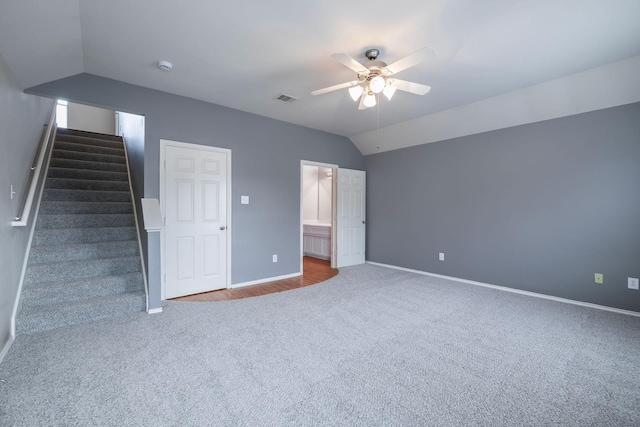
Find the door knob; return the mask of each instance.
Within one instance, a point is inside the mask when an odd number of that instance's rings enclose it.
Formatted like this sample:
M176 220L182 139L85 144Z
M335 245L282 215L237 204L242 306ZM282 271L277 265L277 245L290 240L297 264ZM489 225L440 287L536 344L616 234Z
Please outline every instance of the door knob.
M227 228L225 226L221 226L220 229L220 230L224 230Z

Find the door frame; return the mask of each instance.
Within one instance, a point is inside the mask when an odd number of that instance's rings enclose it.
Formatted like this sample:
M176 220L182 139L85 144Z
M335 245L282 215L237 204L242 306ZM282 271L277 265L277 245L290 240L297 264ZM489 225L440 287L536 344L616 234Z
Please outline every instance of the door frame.
M336 180L333 179L336 175L336 171L339 167L338 165L313 161L301 160L300 169L300 271L302 275L303 273L304 241L304 220L303 216L304 188L303 182L305 165L332 169L332 181L331 185L332 189L331 202L332 200L331 229L331 267L335 269L337 252L336 239L337 235L335 226L336 222L337 208L337 193Z
M231 286L231 259L232 255L231 251L232 231L232 187L231 182L232 176L231 163L232 150L230 149L178 141L160 139L159 186L159 198L160 208L165 226L161 230L161 276L162 280L161 295L161 299L165 301L166 277L165 271L166 221L165 198L166 160L166 147L169 146L180 148L185 148L194 150L223 153L226 154L227 181L226 188L227 193L226 202L227 228L227 236L226 249L227 253L226 278L226 287L228 290Z

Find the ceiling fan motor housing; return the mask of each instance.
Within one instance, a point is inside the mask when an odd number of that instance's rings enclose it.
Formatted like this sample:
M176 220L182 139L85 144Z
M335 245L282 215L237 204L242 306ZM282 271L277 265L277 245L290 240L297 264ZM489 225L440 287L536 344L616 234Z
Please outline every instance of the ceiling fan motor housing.
M371 61L374 61L379 55L380 54L379 49L373 48L372 49L368 49L365 53L366 58Z
M362 65L368 70L358 74L359 80L363 81L367 79L368 77L372 78L376 75L385 75L386 73L384 72L387 65L385 62L376 60L371 60Z

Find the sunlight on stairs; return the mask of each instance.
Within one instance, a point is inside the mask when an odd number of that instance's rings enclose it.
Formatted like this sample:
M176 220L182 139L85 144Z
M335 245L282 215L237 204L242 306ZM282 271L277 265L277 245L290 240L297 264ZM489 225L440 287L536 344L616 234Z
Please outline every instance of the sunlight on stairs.
M59 129L56 137L36 225L23 287L21 303L22 308L17 318L17 334L28 334L135 312L144 311L146 305L140 254L130 191L123 143L120 137L71 130Z

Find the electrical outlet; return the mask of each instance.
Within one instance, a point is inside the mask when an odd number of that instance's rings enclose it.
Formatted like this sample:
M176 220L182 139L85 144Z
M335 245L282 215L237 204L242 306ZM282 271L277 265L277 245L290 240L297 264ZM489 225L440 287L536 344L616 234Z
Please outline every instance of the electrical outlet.
M635 290L639 290L639 279L637 278L633 278L629 277L628 280L628 288L631 289Z
M444 253L439 253L439 259L440 261L444 261Z
M276 263L278 259L277 260L277 256L275 253L272 257L273 263Z
M598 284L603 284L603 274L597 273L596 272L594 276L595 280L595 283Z

